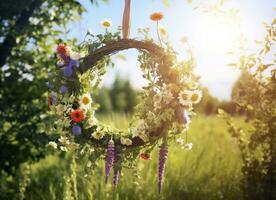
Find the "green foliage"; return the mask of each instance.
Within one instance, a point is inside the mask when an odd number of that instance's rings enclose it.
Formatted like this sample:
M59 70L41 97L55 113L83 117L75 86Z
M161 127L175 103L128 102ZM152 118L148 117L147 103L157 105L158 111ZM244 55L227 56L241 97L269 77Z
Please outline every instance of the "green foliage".
M243 178L242 183L245 195L245 199L276 199L276 173L275 169L276 163L276 150L275 146L276 142L276 74L275 66L276 64L275 55L271 50L275 48L276 34L276 22L275 18L270 25L265 25L267 33L263 42L257 42L262 46L259 52L240 56L239 62L235 65L243 70L241 77L235 85L232 95L233 100L237 103L246 114L250 129L246 130L243 128L236 125L231 118L221 111L221 115L227 120L229 127L229 131L233 137L237 139L243 160L242 173L243 171ZM275 56L271 64L267 58Z
M189 141L194 143L193 149L189 152L180 148L178 144L171 145L169 149L169 156L164 189L160 196L158 195L156 186L158 165L157 164L158 152L154 151L152 155L152 160L148 161L140 160L136 171L130 170L124 170L117 190L110 184L104 185L103 172L103 162L100 162L93 172L84 170L84 165L90 165L89 162L83 161L77 164L77 177L78 199L93 199L97 200L106 199L139 199L150 200L158 198L180 200L184 199L195 200L201 200L224 199L233 200L242 199L242 192L239 183L241 176L241 167L242 163L239 150L237 145L227 133L227 125L223 120L213 117L199 116L194 119L189 130ZM31 200L44 200L65 199L64 192L72 193L70 180L66 182L65 177L70 178L72 173L70 166L72 161L70 156L62 157L54 156L50 156L36 164L31 166L31 182L26 191L26 199ZM99 119L120 129L126 129L130 120L126 115L113 115L101 116ZM240 119L235 119L235 122L240 122Z
M1 192L0 199L11 199L19 188L14 183L17 172L21 163L36 161L45 155L45 145L48 141L44 121L48 119L45 115L47 108L45 92L45 83L49 69L55 65L53 50L68 22L77 19L83 13L84 9L78 1L72 0L53 0L49 1L35 0L11 0L0 2L0 35L1 39L0 44L0 106L0 168L1 184L0 188Z

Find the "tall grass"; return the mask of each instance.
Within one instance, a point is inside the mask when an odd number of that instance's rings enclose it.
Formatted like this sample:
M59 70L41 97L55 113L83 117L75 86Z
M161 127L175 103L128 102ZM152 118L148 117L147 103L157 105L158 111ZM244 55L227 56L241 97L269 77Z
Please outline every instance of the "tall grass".
M26 199L34 200L43 199L47 200L58 199L74 199L75 194L71 194L74 190L74 186L76 183L78 199L141 199L145 200L156 199L167 199L171 200L184 199L206 200L211 199L241 199L242 196L239 185L241 164L241 160L237 146L227 133L224 121L215 117L211 117L199 116L194 119L188 133L188 138L194 145L192 150L188 151L181 149L175 145L171 145L169 152L169 158L166 170L165 183L161 196L157 192L157 151L152 155L153 159L150 161L139 161L138 170L124 170L119 185L116 189L110 184L105 186L103 182L103 169L102 164L95 171L93 175L87 175L81 164L77 164L77 169L73 169L70 156L59 157L55 156L50 156L36 164L32 166L31 183L27 189ZM126 128L130 117L113 114L113 116L104 117L100 116L101 120L118 128ZM77 176L77 180L74 184L74 170L76 170Z

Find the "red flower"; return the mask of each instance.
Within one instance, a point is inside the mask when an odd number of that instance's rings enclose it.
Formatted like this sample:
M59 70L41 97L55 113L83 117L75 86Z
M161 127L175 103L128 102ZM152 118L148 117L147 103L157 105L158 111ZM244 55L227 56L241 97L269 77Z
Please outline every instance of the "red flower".
M56 52L61 55L65 56L69 56L69 48L64 44L62 43L58 45L56 49Z
M75 122L77 122L77 123L82 121L84 119L84 115L82 111L79 109L72 111L70 117L71 115L71 119Z
M52 97L50 96L48 96L48 106L51 106L52 104Z
M158 21L162 19L163 19L164 15L160 12L156 12L150 15L150 19L154 21Z
M141 159L146 160L151 160L150 154L146 153L141 153L140 156Z

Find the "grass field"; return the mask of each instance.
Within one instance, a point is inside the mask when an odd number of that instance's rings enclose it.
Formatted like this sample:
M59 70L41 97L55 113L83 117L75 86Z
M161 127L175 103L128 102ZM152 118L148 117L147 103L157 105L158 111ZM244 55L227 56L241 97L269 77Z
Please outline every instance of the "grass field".
M139 161L139 171L128 170L124 170L118 188L114 189L112 184L105 186L103 182L103 167L100 165L93 175L86 175L82 165L77 164L76 185L70 183L76 174L71 174L69 158L66 157L50 156L31 167L31 181L26 193L26 199L31 200L46 199L44 200L63 199L73 199L77 196L80 199L141 199L145 200L156 199L166 199L170 200L187 199L197 200L220 199L242 199L242 194L240 188L239 182L241 175L241 161L238 148L234 140L228 135L226 125L224 121L215 117L198 116L194 118L188 134L189 139L194 145L192 150L188 151L180 149L172 145L169 150L169 158L166 170L165 186L160 196L157 192L157 152L154 153L152 161ZM100 116L103 121L108 122L119 128L125 128L128 123L128 116L111 115L106 117Z

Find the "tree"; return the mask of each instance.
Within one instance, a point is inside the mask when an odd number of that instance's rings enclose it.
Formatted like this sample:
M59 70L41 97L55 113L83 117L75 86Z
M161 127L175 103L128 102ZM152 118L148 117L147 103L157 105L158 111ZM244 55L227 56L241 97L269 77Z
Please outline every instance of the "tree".
M242 172L243 173L242 186L244 190L245 199L276 199L276 145L276 111L276 75L275 64L276 66L275 54L273 63L267 63L267 57L271 56L272 58L274 53L271 50L275 48L276 34L276 19L269 25L265 25L266 30L267 32L263 41L257 42L262 46L259 52L241 55L239 61L235 66L242 70L241 78L236 82L233 90L232 99L241 107L245 113L247 118L249 129L242 128L235 124L233 120L226 115L221 110L220 112L226 119L229 126L229 131L233 137L237 139L243 161Z
M46 132L44 123L47 110L45 81L46 81L49 68L55 67L54 49L60 38L68 23L81 15L85 10L77 0L52 0L48 1L38 0L10 0L0 2L0 68L0 79L1 83L0 92L0 168L1 183L4 183L4 176L15 175L21 163L37 160L45 155L45 145L48 141L48 137ZM7 190L5 184L1 184L1 195L1 199L10 198L4 195L12 190Z

